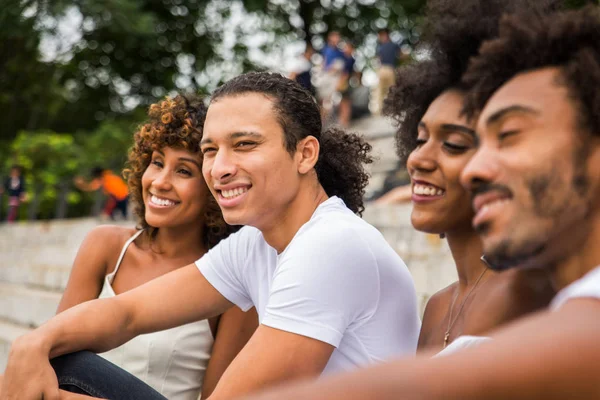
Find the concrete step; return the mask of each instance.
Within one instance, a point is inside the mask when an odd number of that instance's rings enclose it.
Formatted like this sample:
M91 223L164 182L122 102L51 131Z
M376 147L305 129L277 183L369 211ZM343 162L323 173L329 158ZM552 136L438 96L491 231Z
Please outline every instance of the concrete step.
M60 292L45 290L31 287L21 284L0 282L0 320L5 320L20 325L28 327L35 327L39 326L55 315L61 296Z
M17 338L31 331L31 329L15 324L11 322L5 321L0 320L0 374L3 374L6 366L7 361L11 343Z
M0 265L0 282L28 285L34 287L42 288L54 291L63 291L67 283L71 269L71 264L54 264L49 260L45 262L37 262L31 259L17 264Z

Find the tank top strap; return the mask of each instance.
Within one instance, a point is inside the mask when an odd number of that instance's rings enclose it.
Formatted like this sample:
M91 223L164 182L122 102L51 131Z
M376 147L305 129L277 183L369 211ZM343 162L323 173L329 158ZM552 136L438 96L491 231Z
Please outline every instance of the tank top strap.
M127 240L123 247L119 257L116 264L115 268L111 274L109 275L115 276L117 272L123 259L127 249L132 242L138 237L139 237L144 230L142 229L138 231Z

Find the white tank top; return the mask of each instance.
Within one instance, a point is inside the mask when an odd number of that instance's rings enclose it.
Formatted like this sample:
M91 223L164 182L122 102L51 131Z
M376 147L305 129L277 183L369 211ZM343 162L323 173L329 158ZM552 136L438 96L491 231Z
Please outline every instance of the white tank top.
M205 371L211 354L212 346L214 341L208 321L203 320L163 331L138 336L123 345L108 352L99 355L140 379L170 400L197 400L200 394ZM106 298L115 296L112 285L127 248L143 231L139 230L125 244L113 272L107 275L99 298Z
M550 306L551 310L556 310L566 303L568 300L576 298L593 298L600 299L600 266L589 272L581 278L565 288L558 293L553 300Z

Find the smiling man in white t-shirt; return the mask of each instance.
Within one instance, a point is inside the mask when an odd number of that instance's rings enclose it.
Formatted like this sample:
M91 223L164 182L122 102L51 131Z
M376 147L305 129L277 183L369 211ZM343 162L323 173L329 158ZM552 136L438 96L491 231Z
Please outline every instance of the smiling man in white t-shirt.
M250 73L231 80L215 92L208 110L201 144L204 177L229 224L247 226L216 246L197 262L114 298L88 302L61 313L39 329L15 342L7 368L5 393L19 399L49 398L56 393L56 380L47 359L85 349L100 352L117 346L138 334L160 330L220 314L235 304L244 309L256 305L261 324L252 338L231 364L211 396L214 400L232 397L287 380L343 371L415 352L420 324L417 312L415 288L407 268L378 231L357 216L362 212L364 189L369 179L363 164L370 162L370 147L361 137L332 128L322 133L319 108L310 94L298 84L276 73ZM101 360L76 352L53 362L58 376L64 381L67 370L95 370L94 380L82 382L84 387L110 387L115 380L128 389L130 398L143 390L132 390L135 384L120 372L106 372ZM120 393L92 391L117 400ZM156 399L143 391L145 399Z

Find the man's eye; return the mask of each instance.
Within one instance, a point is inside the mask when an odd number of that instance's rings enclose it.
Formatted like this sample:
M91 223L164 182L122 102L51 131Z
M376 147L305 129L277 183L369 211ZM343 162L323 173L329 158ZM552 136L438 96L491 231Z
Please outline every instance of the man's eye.
M202 154L205 154L216 151L216 149L214 148L205 148L201 150Z
M256 145L256 143L255 142L245 141L241 141L236 144L236 147L248 147Z

